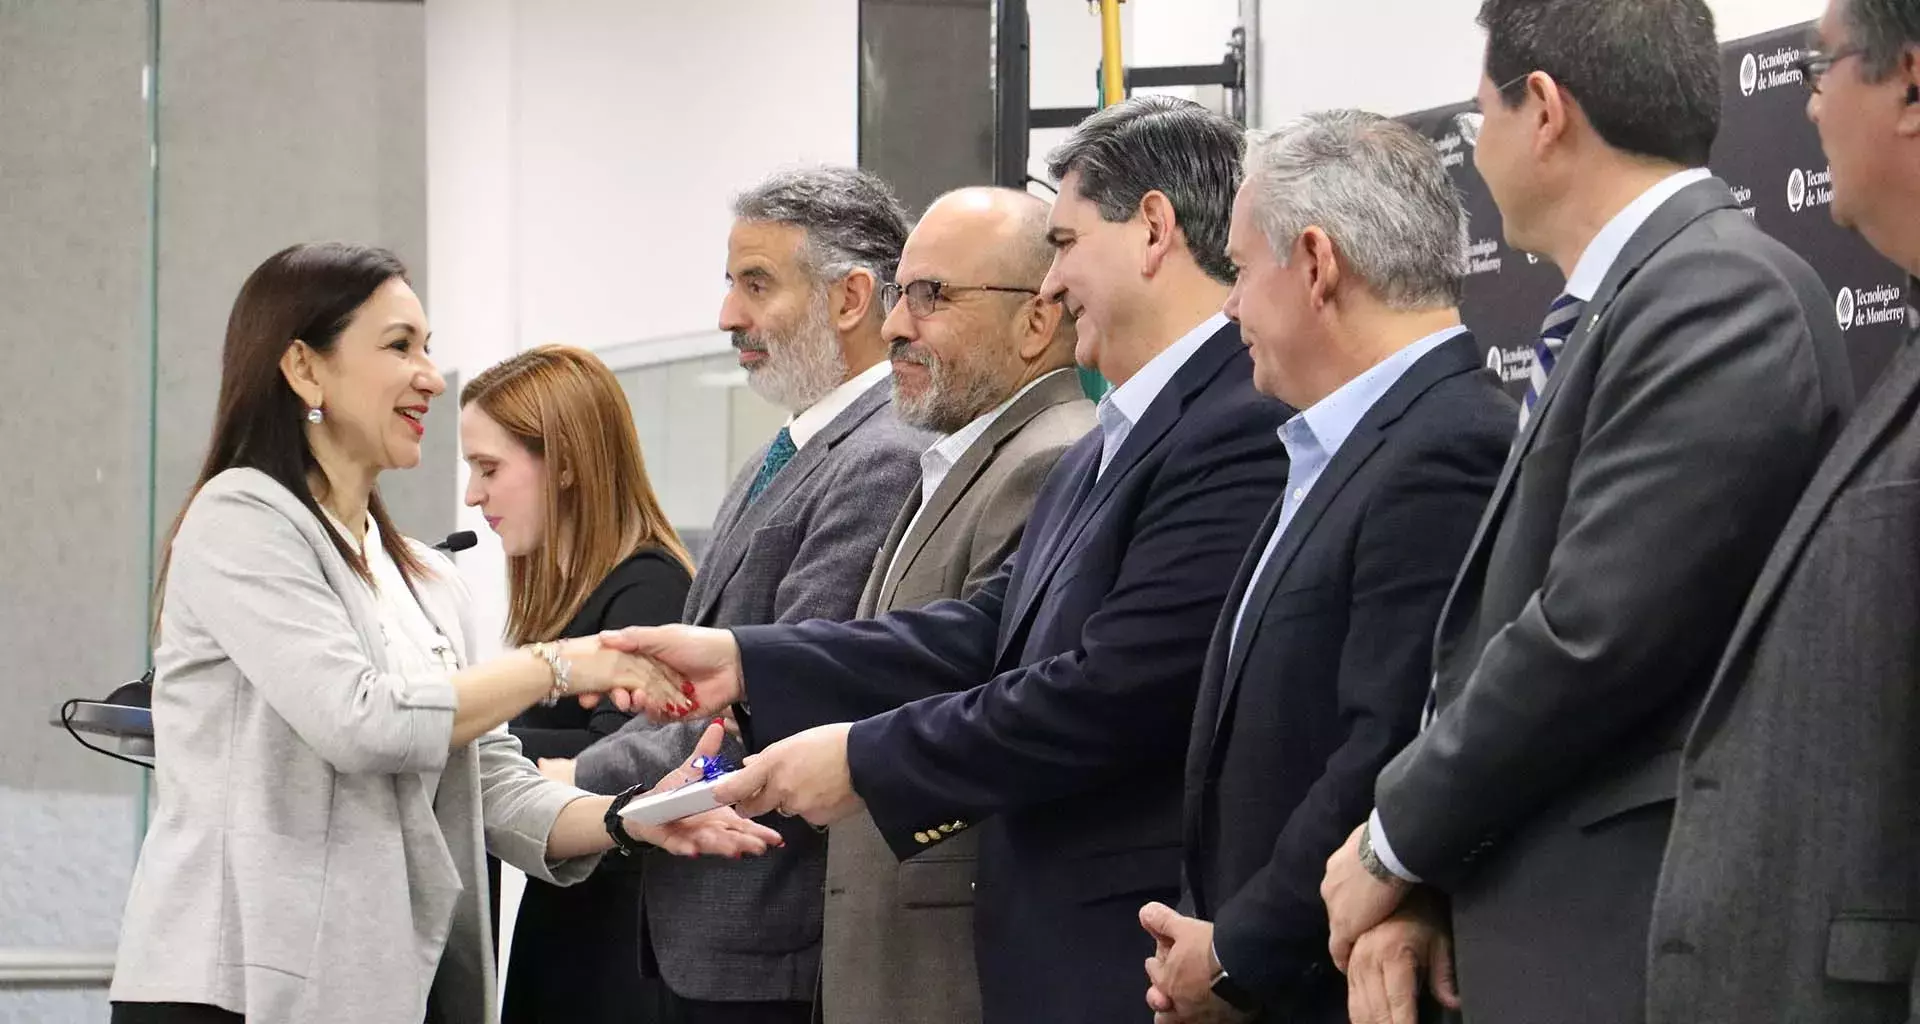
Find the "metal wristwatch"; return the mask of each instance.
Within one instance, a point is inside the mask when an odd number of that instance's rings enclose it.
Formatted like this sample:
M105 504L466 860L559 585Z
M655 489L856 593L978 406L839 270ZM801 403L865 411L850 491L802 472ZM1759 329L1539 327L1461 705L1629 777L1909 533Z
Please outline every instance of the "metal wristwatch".
M1395 884L1403 882L1381 859L1374 847L1371 832L1371 821L1362 826L1358 847L1358 857L1361 864L1372 877L1384 883Z
M626 830L620 812L630 801L650 788L647 784L640 784L627 789L614 798L603 818L604 825L618 852L623 856L630 856L646 849L648 845L630 835Z

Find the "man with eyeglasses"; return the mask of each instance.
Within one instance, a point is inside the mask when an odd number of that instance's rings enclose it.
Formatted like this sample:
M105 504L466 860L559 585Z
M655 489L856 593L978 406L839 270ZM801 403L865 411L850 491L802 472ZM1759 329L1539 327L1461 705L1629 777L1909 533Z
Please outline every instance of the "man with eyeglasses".
M1544 315L1516 441L1438 623L1428 725L1378 776L1372 815L1329 862L1323 886L1335 958L1356 985L1400 990L1373 1017L1409 1021L1408 967L1433 947L1408 935L1410 911L1391 919L1417 885L1446 898L1463 1013L1476 1024L1628 1024L1645 1019L1649 918L1679 781L1680 749L1745 597L1800 494L1853 406L1851 377L1828 289L1804 261L1752 224L1704 165L1718 129L1722 64L1706 0L1485 0L1478 16L1488 35L1478 103L1485 117L1474 155L1514 248L1543 255L1568 274L1564 292Z
M935 200L908 236L895 281L881 289L897 416L914 427L942 435L921 457L923 480L900 511L877 555L856 615L861 618L971 595L998 571L1020 540L1040 487L1060 457L1094 426L1094 411L1073 368L1074 330L1060 305L1038 294L1052 256L1046 233L1049 203L1023 191L967 187ZM835 823L829 834L822 958L822 1005L826 1024L971 1024L981 1016L971 931L976 832L958 833L936 855L901 863L867 815Z
M748 739L768 746L714 791L750 813L781 808L824 824L866 808L896 858L940 857L956 835L979 836L973 934L986 1024L1110 1024L1151 1019L1137 979L1155 944L1136 923L1141 904L1178 898L1183 765L1198 686L1216 620L1241 561L1286 481L1288 460L1275 432L1293 411L1254 389L1251 360L1237 330L1221 312L1235 272L1224 251L1244 142L1238 126L1192 102L1156 96L1130 99L1088 118L1049 162L1061 184L1048 229L1055 256L1040 291L1076 321L1076 359L1116 385L1098 407L1099 429L1071 448L1045 480L1015 555L971 597L859 621L716 631L676 627L626 631L627 645L684 675L703 710L737 704ZM904 864L901 887L933 902L958 896L908 885L919 859Z
M1807 488L1753 588L1684 750L1673 828L1655 899L1649 974L1649 1020L1658 1024L1744 1024L1754 1021L1908 1022L1920 1015L1920 644L1920 350L1910 338L1866 397ZM1812 94L1808 107L1832 167L1835 221L1857 231L1910 275L1920 272L1920 5L1911 0L1831 0L1803 66Z

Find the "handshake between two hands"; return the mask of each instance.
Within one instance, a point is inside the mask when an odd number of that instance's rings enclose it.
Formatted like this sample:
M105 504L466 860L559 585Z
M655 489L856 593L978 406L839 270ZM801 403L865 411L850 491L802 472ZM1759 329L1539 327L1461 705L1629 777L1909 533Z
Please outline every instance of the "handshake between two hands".
M632 628L599 634L596 651L587 655L587 664L576 662L574 676L590 675L577 699L589 709L605 699L624 711L643 713L656 722L682 721L702 717L718 717L737 735L731 708L744 697L739 648L731 631L680 625ZM755 817L771 812L804 818L815 826L824 826L861 810L864 805L853 789L846 756L849 724L841 723L812 728L784 739L745 759L744 765L711 784L716 802L734 807L742 816Z

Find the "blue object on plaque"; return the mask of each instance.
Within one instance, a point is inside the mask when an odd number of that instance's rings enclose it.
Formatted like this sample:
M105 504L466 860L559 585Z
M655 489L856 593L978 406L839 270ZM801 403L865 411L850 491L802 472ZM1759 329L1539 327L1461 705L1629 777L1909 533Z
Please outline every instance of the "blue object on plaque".
M734 766L727 762L725 758L717 755L696 757L692 762L692 766L699 770L703 781L712 781L727 773L735 770Z

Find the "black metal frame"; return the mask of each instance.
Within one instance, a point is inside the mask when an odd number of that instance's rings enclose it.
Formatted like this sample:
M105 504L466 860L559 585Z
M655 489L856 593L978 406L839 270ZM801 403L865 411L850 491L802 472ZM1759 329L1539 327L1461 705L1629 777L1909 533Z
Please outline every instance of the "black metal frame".
M1230 37L1227 53L1219 64L1128 68L1124 70L1124 86L1129 96L1135 88L1149 88L1216 85L1227 89L1233 96L1233 118L1242 125L1246 124L1247 61L1245 28L1237 26ZM1025 128L1029 130L1073 127L1098 110L1094 106L1028 109ZM1024 5L1024 0L1003 0L1003 3Z

